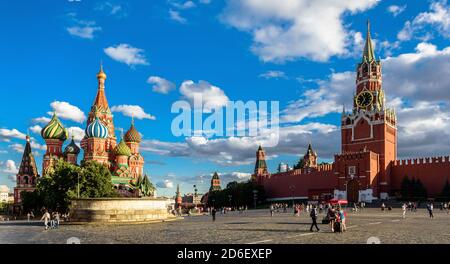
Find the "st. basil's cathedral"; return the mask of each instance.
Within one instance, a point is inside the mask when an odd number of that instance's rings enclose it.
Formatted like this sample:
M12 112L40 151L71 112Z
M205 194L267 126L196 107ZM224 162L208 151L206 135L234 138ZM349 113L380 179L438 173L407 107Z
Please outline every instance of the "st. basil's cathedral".
M105 85L106 75L101 67L97 75L98 83L98 88L96 97L89 113L85 130L85 135L81 142L81 146L84 156L82 161L95 161L106 165L112 173L112 183L122 194L126 194L126 190L131 184L136 182L143 174L144 159L139 150L141 140L141 136L135 127L132 119L130 127L117 145L113 117L105 93ZM42 129L41 134L46 144L46 151L43 158L42 171L42 175L46 175L50 173L54 164L57 160L62 159L73 164L78 164L78 156L80 152L80 147L76 144L72 135L71 141L63 148L64 143L69 137L67 129L63 125L55 113L54 113L49 123ZM16 186L14 189L14 203L17 205L21 203L20 193L23 191L35 191L37 180L40 177L31 148L30 137L28 136L19 170L19 172L16 177Z

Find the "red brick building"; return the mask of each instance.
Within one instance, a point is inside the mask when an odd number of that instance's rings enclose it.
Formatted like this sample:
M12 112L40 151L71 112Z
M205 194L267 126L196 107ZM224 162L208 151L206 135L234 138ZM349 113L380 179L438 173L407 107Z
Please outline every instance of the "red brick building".
M269 174L266 163L264 150L260 147L256 154L256 159L255 171L252 179L264 186L270 200L306 199L314 200L325 199L330 196L347 199L351 202L364 201L368 202L378 199L385 199L396 194L401 188L401 184L405 176L411 179L421 180L430 197L439 196L450 177L450 167L449 156L403 160L397 160L397 120L395 110L385 106L385 97L382 85L382 68L381 61L375 59L370 33L370 24L368 24L367 34L362 61L358 64L356 74L356 91L353 101L353 108L351 112L343 111L341 118L341 154L334 155L334 163L317 165L317 155L309 144L307 152L303 158L299 168L290 171L273 174Z

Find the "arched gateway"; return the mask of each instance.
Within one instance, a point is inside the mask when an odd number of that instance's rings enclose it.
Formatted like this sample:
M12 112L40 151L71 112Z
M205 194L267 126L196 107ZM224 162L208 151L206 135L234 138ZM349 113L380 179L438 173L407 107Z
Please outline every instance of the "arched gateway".
M359 202L359 183L357 180L353 179L353 180L348 181L347 186L347 199L349 203Z

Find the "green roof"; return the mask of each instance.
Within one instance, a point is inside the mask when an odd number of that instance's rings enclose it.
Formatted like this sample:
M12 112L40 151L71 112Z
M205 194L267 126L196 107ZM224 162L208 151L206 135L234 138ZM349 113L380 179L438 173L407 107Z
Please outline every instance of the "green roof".
M370 21L367 21L367 34L366 39L363 56L363 62L368 61L366 62L371 62L375 60L375 56L372 42L371 38L370 29Z
M113 176L111 178L112 183L115 184L130 184L130 181L134 180L132 179L134 178Z

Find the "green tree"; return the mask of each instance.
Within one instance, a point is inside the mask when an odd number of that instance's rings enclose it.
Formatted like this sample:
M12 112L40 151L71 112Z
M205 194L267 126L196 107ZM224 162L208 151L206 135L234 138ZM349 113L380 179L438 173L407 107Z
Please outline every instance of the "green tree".
M402 199L407 199L411 197L411 192L410 188L411 186L411 182L407 176L405 175L402 181L401 188L401 195Z
M304 168L305 164L303 157L302 159L301 157L296 165L294 165L294 169L299 169Z
M113 190L113 186L111 180L111 173L107 167L95 161L88 161L83 164L81 168L80 177L80 198L95 198L114 197L116 192ZM74 196L71 191L72 198L77 196Z
M93 198L112 197L116 195L111 180L111 173L105 165L92 161L83 163L80 167L64 161L60 158L54 165L53 169L45 176L39 179L35 192L25 194L23 201L24 208L31 209L39 209L43 207L53 209L66 210L70 203L71 199L78 197L78 186L79 188L80 198Z
M447 198L449 198L450 196L450 185L448 179L447 181L442 191L442 192L441 196Z
M231 206L244 206L253 207L254 201L254 190L257 190L257 200L258 204L265 201L266 197L264 189L262 186L252 182L251 181L238 183L240 182L233 182L227 183L227 187L223 190L210 192L208 195L208 206L222 207L226 207L230 206L230 194L231 196Z

